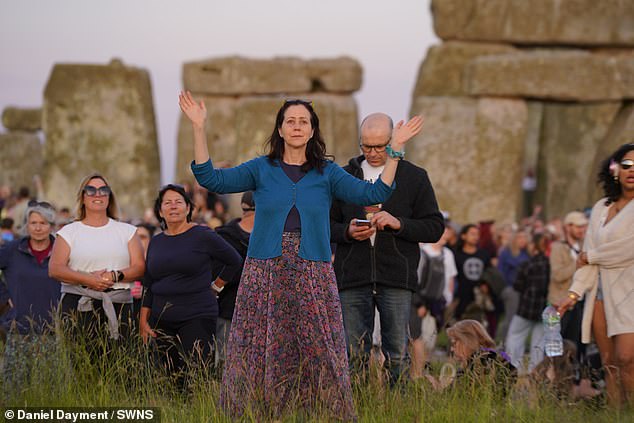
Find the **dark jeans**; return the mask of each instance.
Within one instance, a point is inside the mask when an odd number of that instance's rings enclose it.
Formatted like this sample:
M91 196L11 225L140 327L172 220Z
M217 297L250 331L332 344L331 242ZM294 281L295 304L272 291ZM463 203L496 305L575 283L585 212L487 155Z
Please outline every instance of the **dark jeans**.
M351 364L359 360L364 364L368 364L372 343L372 334L374 329L375 307L377 308L380 315L381 334L382 342L381 348L386 360L385 364L389 371L391 386L400 379L405 377L409 362L409 357L407 352L408 334L408 326L410 317L411 299L412 294L410 290L381 286L377 286L374 292L372 286L364 286L362 287L343 290L339 293L341 302L348 354Z
M216 325L216 317L207 317L205 318L196 318L180 322L159 321L151 323L157 335L156 341L159 355L159 364L163 365L170 373L178 373L185 370L187 366L196 366L200 364L208 364L213 362L213 341Z

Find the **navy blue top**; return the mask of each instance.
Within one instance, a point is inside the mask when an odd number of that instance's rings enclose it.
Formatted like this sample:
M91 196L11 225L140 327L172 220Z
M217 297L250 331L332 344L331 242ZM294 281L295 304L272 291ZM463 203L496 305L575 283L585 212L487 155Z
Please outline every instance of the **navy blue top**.
M277 159L273 163L264 155L233 168L223 169L214 169L210 160L201 164L191 163L192 170L199 184L213 192L226 193L253 191L257 211L248 249L248 257L267 259L282 256L282 235L286 219L293 206L297 208L303 224L298 255L303 259L317 261L331 261L330 239L330 207L334 198L361 205L369 205L386 202L396 184L391 187L385 184L380 178L373 184L361 180L349 174L336 164L327 160L321 173L316 168L309 171L295 184L282 169Z
M0 248L0 268L3 272L7 285L0 282L0 302L4 303L10 298L14 306L4 316L0 317L0 323L5 329L9 329L14 322L19 333L26 334L33 332L38 333L48 324L52 322L52 314L58 304L61 294L61 284L48 276L48 266L50 253L40 265L29 249L29 236L6 244ZM51 242L55 241L51 235Z
M211 288L212 278L212 260L217 260L225 265L219 275L223 280L229 281L241 270L242 259L233 247L208 227L197 225L178 235L158 234L151 239L148 249L146 263L146 274L143 282L146 289L142 306L151 308L151 316L154 321L180 322L200 317L217 317L219 312L216 297Z
M297 207L293 206L290 211L287 217L284 228L284 232L301 232L301 221L299 213ZM305 174L301 169L301 165L291 165L286 163L282 161L281 166L287 176L295 183L299 182Z

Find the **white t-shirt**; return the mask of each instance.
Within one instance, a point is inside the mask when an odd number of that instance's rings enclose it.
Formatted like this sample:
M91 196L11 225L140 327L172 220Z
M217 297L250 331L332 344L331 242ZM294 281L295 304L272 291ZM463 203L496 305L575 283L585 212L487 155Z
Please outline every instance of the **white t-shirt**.
M372 183L376 182L379 178L384 169L385 165L376 167L371 166L366 160L361 161L361 166L364 176L364 180ZM370 238L371 245L374 245L375 240L376 236L375 232ZM382 204L379 204L374 206L380 209ZM371 216L366 216L367 218L371 218Z
M99 227L90 226L78 221L67 225L58 231L57 235L62 237L70 247L69 266L73 270L87 273L99 270L119 270L129 267L130 259L128 244L136 232L136 226L110 219L106 225ZM130 288L130 283L115 283L112 288L115 289ZM66 284L62 282L62 293Z
M455 262L455 258L453 253L448 247L443 247L444 259L444 270L445 284L443 294L445 300L448 305L453 301L453 293L450 288L450 281L458 274ZM431 257L436 257L442 253L435 250L428 244L420 244L427 255ZM421 254L421 260L419 264L418 274L420 274L422 267L424 264L423 256Z

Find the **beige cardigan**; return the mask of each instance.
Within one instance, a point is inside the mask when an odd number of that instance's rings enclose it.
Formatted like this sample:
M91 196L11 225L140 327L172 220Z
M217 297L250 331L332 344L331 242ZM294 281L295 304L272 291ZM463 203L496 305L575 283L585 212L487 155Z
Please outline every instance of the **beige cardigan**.
M590 343L592 317L597 292L599 272L601 278L608 337L624 333L634 333L634 200L627 204L611 221L604 225L609 207L605 207L605 199L601 199L593 207L584 245L584 250L587 254L589 264L578 269L573 276L573 283L569 290L580 296L586 294L582 325L582 343Z

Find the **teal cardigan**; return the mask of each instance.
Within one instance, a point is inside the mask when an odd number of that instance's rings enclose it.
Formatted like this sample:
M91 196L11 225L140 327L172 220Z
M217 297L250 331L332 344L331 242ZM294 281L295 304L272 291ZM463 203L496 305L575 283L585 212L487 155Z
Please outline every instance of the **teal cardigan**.
M354 177L331 161L327 161L322 173L314 169L305 174L299 182L293 183L285 173L277 161L272 164L266 156L261 156L233 168L223 169L214 169L211 160L201 164L192 163L191 168L198 183L210 191L218 193L233 193L253 190L256 207L256 213L253 231L251 235L247 255L252 258L267 259L282 256L282 235L286 218L294 205L299 212L302 227L299 252L299 256L307 260L318 261L331 261L330 236L330 210L333 197L343 201L363 205L370 205L386 202L395 187L386 185L380 178L373 184L369 183Z

